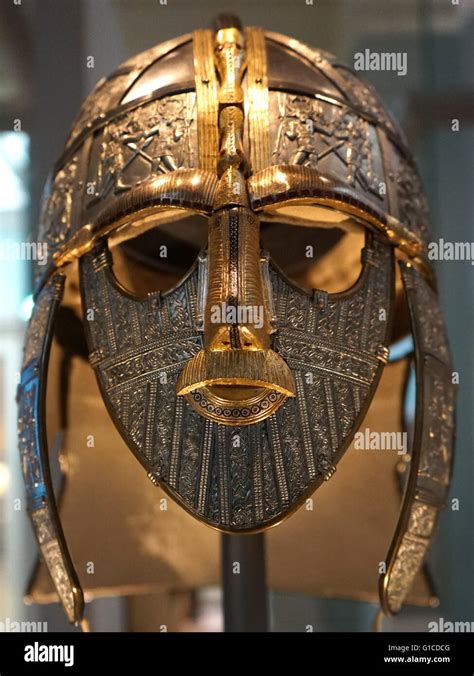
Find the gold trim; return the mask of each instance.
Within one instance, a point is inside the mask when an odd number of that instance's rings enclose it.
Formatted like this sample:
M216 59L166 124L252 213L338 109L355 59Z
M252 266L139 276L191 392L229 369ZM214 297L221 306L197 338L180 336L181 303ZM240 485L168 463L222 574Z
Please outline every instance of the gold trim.
M218 97L219 103L219 109L221 113L227 106L243 108L244 95L241 83L245 64L245 56L244 41L242 33L236 27L218 30L214 37L215 50L214 54L215 62L220 78L220 85Z
M76 259L91 251L95 243L96 238L93 232L93 228L91 224L86 224L65 244L53 254L53 259L56 266L58 268L72 262Z
M159 211L174 209L189 210L206 215L210 214L216 196L218 183L216 176L200 169L181 169L155 177L139 185L116 200L112 207L101 212L93 225L85 224L70 240L54 253L53 258L56 267L60 267L88 253L101 238L114 232L125 224L140 220Z
M219 145L218 130L218 82L215 68L214 51L214 37L212 31L200 29L193 33L193 46L196 94L198 137L199 158L200 168L206 170L215 172Z
M264 210L275 211L283 207L290 206L305 205L324 206L338 210L353 216L359 220L371 225L388 239L391 244L397 248L411 259L415 259L420 251L422 246L421 242L417 237L413 235L400 223L395 219L391 220L389 225L363 209L347 202L343 199L324 197L297 197L275 202L274 204L266 205ZM262 209L255 209L258 213ZM417 262L421 262L420 258Z
M219 115L218 120L220 144L217 171L220 178L230 169L240 172L244 178L249 172L249 164L243 148L244 118L244 94L241 83L245 66L246 55L243 35L238 29L233 28L219 30L215 37L215 62L220 77L219 102Z
M246 65L246 47L243 35L236 27L219 30L215 36L215 64L219 75L218 112L219 152L217 166L218 184L213 205L213 215L209 222L208 251L208 291L204 322L204 348L184 366L177 384L177 395L186 397L192 407L205 417L226 424L246 425L265 418L275 411L288 396L294 396L295 386L289 367L270 347L271 326L266 305L261 268L258 218L247 208L248 198L246 179L251 170L243 146L244 120L244 95L241 82ZM250 317L228 321L225 309L229 306L234 310L259 308L262 314L260 326ZM260 77L263 67L261 55L256 69ZM218 316L214 317L214 309L222 309Z
M262 29L252 27L245 30L247 54L247 82L249 105L248 115L249 125L249 137L251 165L254 172L264 169L271 165L269 133L269 101L268 92L267 59L265 39L265 34Z
M328 206L352 215L364 222L370 224L385 235L391 243L411 258L419 255L424 247L421 240L396 219L386 214L362 198L345 184L329 175L325 175L312 168L295 165L275 165L255 174L248 180L248 185L251 207L254 211L275 210L285 206L303 204Z
M194 410L208 419L217 422L222 425L233 426L248 426L262 421L274 413L286 401L286 396L273 390L263 387L259 389L251 388L251 393L247 396L243 395L239 400L235 401L218 395L211 386L204 386L197 391L199 398L192 394L185 395L186 400Z

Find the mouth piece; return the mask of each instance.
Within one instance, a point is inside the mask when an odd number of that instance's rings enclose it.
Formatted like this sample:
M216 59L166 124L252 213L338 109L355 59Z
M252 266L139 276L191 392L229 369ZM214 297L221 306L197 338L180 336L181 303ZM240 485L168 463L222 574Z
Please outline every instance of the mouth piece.
M202 350L185 365L177 382L177 396L185 396L192 408L205 417L220 423L230 425L248 425L261 421L276 411L288 397L295 397L295 383L288 365L277 353L270 349L254 350L231 349L219 351Z

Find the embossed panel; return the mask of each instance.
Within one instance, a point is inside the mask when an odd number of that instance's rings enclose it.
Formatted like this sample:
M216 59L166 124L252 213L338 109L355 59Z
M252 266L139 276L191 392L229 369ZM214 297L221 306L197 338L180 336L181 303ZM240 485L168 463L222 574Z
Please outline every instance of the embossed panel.
M104 200L109 194L118 195L135 187L148 178L181 168L191 168L197 166L197 136L195 102L195 93L171 96L150 103L115 118L106 125L101 136L97 138L98 156L94 174L88 174L88 181L95 186L95 194L86 201L86 209L100 202L100 209L104 208Z
M270 129L270 144L272 156L272 164L297 164L314 168L325 174L330 174L352 186L383 209L387 208L385 192L380 186L385 180L385 173L382 161L375 127L347 106L337 105L308 96L276 92L270 92L270 116L274 121Z

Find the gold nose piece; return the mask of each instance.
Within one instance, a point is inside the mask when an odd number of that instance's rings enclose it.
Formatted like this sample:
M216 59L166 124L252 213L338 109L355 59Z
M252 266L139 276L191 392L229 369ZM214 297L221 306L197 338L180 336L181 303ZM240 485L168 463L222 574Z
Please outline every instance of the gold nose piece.
M260 252L259 223L257 216L247 207L232 207L215 211L209 222L207 298L204 313L204 348L185 365L178 379L177 394L185 397L192 407L204 416L228 425L245 425L260 421L274 413L288 397L295 397L295 384L287 363L271 348L270 289L263 276Z
M277 410L287 398L295 396L295 384L289 366L271 347L272 328L269 309L270 289L266 288L262 273L260 251L260 229L258 217L249 207L246 179L252 171L244 152L243 138L244 122L243 92L241 82L245 66L245 49L243 36L236 28L219 31L215 37L215 65L220 81L218 101L219 151L216 165L218 180L213 207L213 214L209 221L207 298L204 314L204 348L184 366L177 383L177 395L185 397L191 406L203 416L223 424L246 425L261 421Z

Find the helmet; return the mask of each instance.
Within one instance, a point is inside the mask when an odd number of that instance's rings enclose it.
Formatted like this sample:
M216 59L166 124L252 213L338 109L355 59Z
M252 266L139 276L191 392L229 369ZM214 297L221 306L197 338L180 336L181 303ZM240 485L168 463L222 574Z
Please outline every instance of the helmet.
M416 414L410 463L398 526L381 575L381 602L387 614L399 611L421 566L449 486L453 437L454 391L451 362L433 274L426 252L429 236L427 202L407 142L373 90L333 56L281 35L223 20L217 30L199 30L153 48L128 61L96 87L83 106L45 190L38 237L48 248L48 266L36 272L35 306L27 334L19 396L19 439L29 510L42 554L70 621L81 623L84 599L61 528L51 484L45 422L46 381L49 353L67 279L78 270L88 354L107 410L119 432L153 482L198 520L227 533L255 533L277 524L303 504L322 483L330 479L366 415L389 356L388 346L394 335L403 333L396 267L400 270L415 348ZM329 274L344 286L333 291L325 285Z

